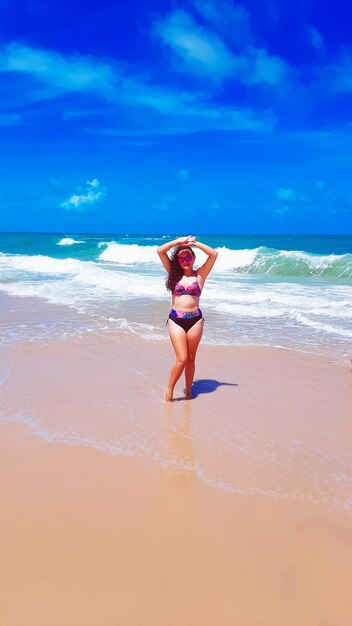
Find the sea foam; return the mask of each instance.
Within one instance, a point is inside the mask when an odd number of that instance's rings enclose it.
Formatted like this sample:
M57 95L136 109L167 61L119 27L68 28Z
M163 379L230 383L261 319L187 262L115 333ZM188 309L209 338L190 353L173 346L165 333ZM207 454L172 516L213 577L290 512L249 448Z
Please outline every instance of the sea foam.
M140 246L137 244L132 244L128 245L124 244L119 244L115 242L106 242L106 248L99 256L99 260L113 262L122 264L151 263L159 263L160 261L157 252L157 246ZM100 243L104 245L105 241Z
M85 243L85 241L81 240L76 240L72 238L68 237L64 238L63 238L59 241L58 241L56 245L65 246L69 245Z

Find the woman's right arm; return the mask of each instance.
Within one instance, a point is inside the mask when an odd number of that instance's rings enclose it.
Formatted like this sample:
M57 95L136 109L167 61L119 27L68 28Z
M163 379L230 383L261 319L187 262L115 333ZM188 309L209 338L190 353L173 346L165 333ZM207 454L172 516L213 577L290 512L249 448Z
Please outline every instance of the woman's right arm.
M192 236L188 236L186 237L181 237L166 243L158 247L157 250L159 256L167 272L170 273L171 267L171 262L169 257L166 252L177 245L186 244L191 244L196 238Z

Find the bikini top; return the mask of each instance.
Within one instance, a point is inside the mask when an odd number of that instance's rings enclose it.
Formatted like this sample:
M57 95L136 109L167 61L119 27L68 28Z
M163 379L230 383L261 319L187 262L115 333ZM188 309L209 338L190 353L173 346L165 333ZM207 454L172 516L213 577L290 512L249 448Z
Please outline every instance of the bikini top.
M185 288L181 282L179 281L175 286L175 287L172 293L177 296L184 295L191 295L199 297L201 294L201 290L197 281L194 282L189 285Z

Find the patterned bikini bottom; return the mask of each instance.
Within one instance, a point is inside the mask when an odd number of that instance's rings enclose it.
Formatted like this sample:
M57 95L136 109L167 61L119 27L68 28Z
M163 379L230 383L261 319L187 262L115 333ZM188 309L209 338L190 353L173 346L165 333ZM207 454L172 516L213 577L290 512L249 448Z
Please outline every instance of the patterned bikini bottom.
M197 310L189 312L184 312L176 311L175 309L171 309L167 322L170 319L185 330L186 334L200 319L203 319L202 311L198 308Z

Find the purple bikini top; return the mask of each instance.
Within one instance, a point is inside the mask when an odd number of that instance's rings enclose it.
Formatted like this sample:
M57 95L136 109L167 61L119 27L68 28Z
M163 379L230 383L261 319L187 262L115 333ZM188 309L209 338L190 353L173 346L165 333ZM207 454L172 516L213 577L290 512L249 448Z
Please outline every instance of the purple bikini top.
M172 293L177 296L184 295L191 295L199 297L201 294L201 290L197 281L194 282L189 285L185 288L181 282L179 281L175 286L175 287Z

